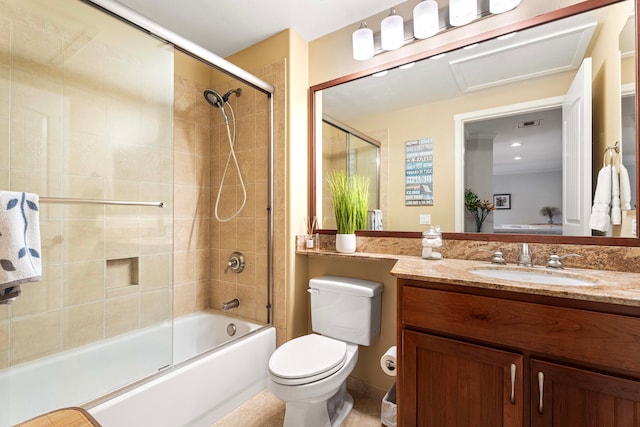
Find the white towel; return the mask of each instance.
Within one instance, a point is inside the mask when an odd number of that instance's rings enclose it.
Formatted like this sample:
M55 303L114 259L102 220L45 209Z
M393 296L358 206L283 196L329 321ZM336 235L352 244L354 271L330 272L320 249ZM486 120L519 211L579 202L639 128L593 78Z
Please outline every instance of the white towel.
M632 209L630 202L631 202L631 197L630 182L628 172L625 166L620 162L620 195L621 209L626 211Z
M611 166L607 165L602 168L598 174L595 195L589 222L589 227L594 230L604 232L608 231L611 225L610 213L611 191L612 187L611 182Z
M621 211L620 204L620 179L616 167L612 165L611 178L611 221L612 225L621 225L622 221Z
M41 252L39 219L38 196L34 194L20 192L0 191L0 304L7 304L13 302L21 293L20 284L40 280L41 276Z

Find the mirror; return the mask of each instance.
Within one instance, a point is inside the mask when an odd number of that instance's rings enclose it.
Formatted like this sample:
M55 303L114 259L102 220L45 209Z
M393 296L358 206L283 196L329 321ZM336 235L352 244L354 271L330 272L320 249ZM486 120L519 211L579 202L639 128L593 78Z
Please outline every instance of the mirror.
M490 228L483 231L484 239L532 239L517 236L525 230L506 227L495 232L493 221L503 225L544 224L549 218L541 213L543 207L558 207L554 221L574 220L579 211L583 222L588 220L598 171L602 166L605 149L619 141L621 145L620 161L628 168L635 200L636 169L635 94L635 19L632 0L626 0L539 25L523 23L515 34L507 34L458 50L436 54L404 67L393 66L385 76L346 77L312 87L313 105L313 124L312 152L315 159L310 208L327 230L331 213L319 203L326 191L323 176L328 168L322 162L322 133L317 123L322 114L328 115L380 142L380 204L385 232L418 232L428 228L427 221L450 233L469 233L469 217L464 210L464 189L470 188L486 199L500 203L502 208L492 212ZM571 175L584 186L584 196L572 187L562 190L562 182L544 183L533 177L521 180L533 186L504 190L493 184L485 185L471 180L475 172L491 182L512 182L500 160L499 150L481 160L465 162L471 146L487 138L505 145L502 131L485 128L483 123L503 118L529 132L537 120L545 125L564 120L547 114L560 107L585 58L592 58L592 134L578 140L591 139L592 144L583 151L590 159L580 165L582 175ZM428 139L433 140L432 205L410 205L406 193L409 142ZM562 139L545 134L534 138L537 144L528 143L531 155L547 153L552 157L535 159L547 168L562 163ZM634 210L623 212L623 225L612 227L607 237L632 237L632 221L636 216ZM532 188L543 188L550 185L561 189L552 200L532 200ZM567 232L554 230L554 235L544 236L538 241L567 241ZM526 218L515 218L516 210L524 207L539 214ZM590 236L583 243L610 243L608 239L592 239L589 230L577 236ZM554 140L556 145L551 148L540 145ZM633 115L624 105L632 105ZM636 243L622 238L626 245ZM552 12L550 19L562 15ZM524 171L521 163L515 170Z

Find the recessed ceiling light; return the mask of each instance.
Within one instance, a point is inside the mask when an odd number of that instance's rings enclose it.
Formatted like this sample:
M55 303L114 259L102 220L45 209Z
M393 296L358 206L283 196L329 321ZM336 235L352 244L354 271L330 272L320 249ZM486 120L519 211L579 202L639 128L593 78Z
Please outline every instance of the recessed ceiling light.
M510 147L520 147L522 144L519 142L514 142L510 144Z
M522 160L522 157L518 156L514 157L514 160Z
M384 70L373 74L374 77L381 77L385 76L388 72L387 70Z
M415 64L415 62L410 62L412 63L409 63L399 66L400 69L407 69L412 68Z
M502 40L506 40L510 38L511 38L517 34L517 32L510 32L512 33L505 34L501 36L497 37L497 39Z

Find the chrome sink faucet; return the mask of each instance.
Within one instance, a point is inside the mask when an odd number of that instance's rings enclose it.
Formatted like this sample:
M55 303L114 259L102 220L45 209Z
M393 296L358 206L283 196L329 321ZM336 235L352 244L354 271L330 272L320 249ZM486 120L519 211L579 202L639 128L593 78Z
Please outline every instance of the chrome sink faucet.
M531 254L529 250L529 248L528 243L522 243L521 249L520 252L518 259L517 265L522 266L528 267L532 267L533 266Z

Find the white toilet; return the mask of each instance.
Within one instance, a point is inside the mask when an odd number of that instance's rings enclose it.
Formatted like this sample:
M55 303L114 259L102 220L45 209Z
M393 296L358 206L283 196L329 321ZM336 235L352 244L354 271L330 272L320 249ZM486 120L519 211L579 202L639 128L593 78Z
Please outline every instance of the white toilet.
M381 320L381 300L382 284L358 279L332 276L310 279L308 291L311 295L312 330L319 334L309 334L287 342L274 351L269 361L269 390L276 396L286 402L284 427L336 427L341 425L353 407L353 398L346 392L346 380L356 364L358 356L358 345L370 345L379 336Z

